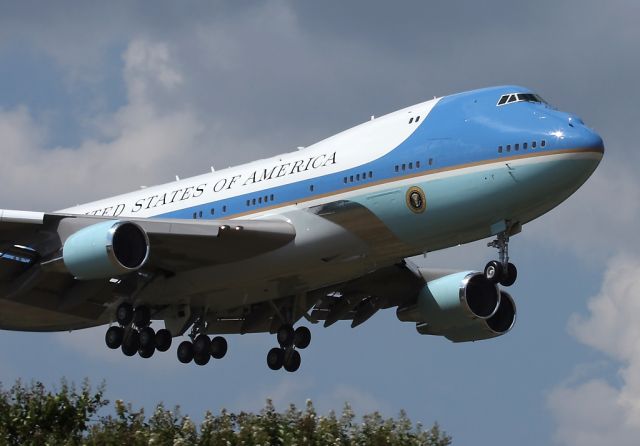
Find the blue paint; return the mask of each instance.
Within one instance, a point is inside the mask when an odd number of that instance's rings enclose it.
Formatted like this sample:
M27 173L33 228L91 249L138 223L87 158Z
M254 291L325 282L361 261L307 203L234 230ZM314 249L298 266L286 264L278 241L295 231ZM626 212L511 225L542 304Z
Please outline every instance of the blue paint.
M534 152L541 153L566 149L578 149L591 150L604 147L601 138L573 115L559 111L544 103L517 102L498 107L497 102L503 94L515 92L531 92L526 88L515 86L503 86L476 90L444 97L421 122L407 139L383 157L355 168L328 175L237 196L156 216L164 218L226 218L249 212L260 212L263 208L301 201L305 201L322 194L336 194L354 187L395 179L401 179L407 175L439 169L450 169L473 163L495 161ZM273 194L274 200L265 203L247 206L247 200ZM345 183L344 178L364 174L367 178ZM459 181L471 183L477 181L472 177ZM502 183L510 181L500 173ZM463 184L454 186L455 189L465 189ZM499 145L503 147L502 153L497 152ZM409 163L413 163L414 169L408 169ZM404 164L407 169L395 169ZM536 149L530 148L535 140ZM507 145L511 145L511 150L506 152ZM228 211L221 212L224 205ZM211 214L211 208L215 208L215 213ZM415 167L418 160L421 167ZM451 187L445 183L442 188ZM523 148L526 141L527 149Z

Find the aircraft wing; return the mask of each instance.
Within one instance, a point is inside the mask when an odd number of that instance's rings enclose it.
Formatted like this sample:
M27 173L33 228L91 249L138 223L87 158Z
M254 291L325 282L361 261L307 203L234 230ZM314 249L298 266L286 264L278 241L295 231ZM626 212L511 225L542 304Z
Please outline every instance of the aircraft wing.
M61 252L65 239L78 230L113 218L0 210L0 293L6 317L2 318L3 328L12 329L51 330L57 327L76 328L93 325L92 321L100 319L114 297L114 283L107 278L96 280L77 280L64 269ZM282 220L205 220L191 221L167 219L133 219L123 218L119 221L133 221L144 230L149 240L149 259L140 270L149 274L170 274L207 265L228 263L257 256L285 245L295 238L295 231L292 225ZM7 314L14 311L20 315L20 321L12 319ZM51 325L51 320L57 320L56 325Z
M253 257L283 246L295 238L295 229L291 224L283 220L202 220L118 218L0 210L0 258L13 258L24 256L24 260L47 257L60 250L66 237L79 229L104 221L125 221L134 222L144 230L149 238L150 252L149 267L175 272L211 264L228 263Z

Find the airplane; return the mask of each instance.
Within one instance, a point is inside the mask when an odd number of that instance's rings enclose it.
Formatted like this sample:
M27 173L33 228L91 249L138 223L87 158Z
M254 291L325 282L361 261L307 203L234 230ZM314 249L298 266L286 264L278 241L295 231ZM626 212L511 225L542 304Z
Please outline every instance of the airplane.
M415 324L418 334L442 336L455 343L495 338L510 331L516 320L516 304L506 289L516 281L517 269L509 257L509 240L528 223L559 205L577 190L595 170L604 155L603 139L576 115L560 111L527 88L509 85L474 90L435 98L368 121L294 152L196 176L53 212L0 210L0 329L38 332L68 331L109 324L104 340L109 348L145 358L170 349L173 338L185 337L176 350L179 362L202 365L225 356L228 346L225 335L253 333L275 334L275 346L266 354L268 368L296 372L301 363L300 351L309 346L312 332L298 321L328 325L347 320L355 328L383 309L395 308L399 321ZM407 258L495 236L489 247L497 249L497 259L489 261L482 270L449 271L419 267Z

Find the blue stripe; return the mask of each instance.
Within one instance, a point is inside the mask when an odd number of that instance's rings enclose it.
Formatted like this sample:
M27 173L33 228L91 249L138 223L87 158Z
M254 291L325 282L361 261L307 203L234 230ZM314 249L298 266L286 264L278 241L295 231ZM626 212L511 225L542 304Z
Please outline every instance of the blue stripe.
M336 173L279 186L162 214L155 217L188 219L194 216L211 219L229 218L239 214L253 212L287 203L309 200L318 195L337 194L355 187L392 179L399 179L411 173L427 172L434 169L449 169L472 163L483 162L530 152L543 152L580 147L587 149L602 146L601 138L574 116L561 112L545 104L520 102L497 107L496 104L501 95L513 92L531 92L526 88L514 86L504 86L471 91L442 98L408 138L384 156L355 168ZM247 201L272 195L274 200L247 206ZM344 178L358 175L362 178L358 181L344 183ZM563 132L563 138L552 134L559 131ZM537 142L537 148L531 149L532 141ZM511 145L511 152L506 152L506 145ZM498 146L503 146L503 153L498 153ZM519 151L515 152L515 144L519 144ZM420 168L416 168L416 161L420 161ZM409 162L413 164L413 169L408 169ZM526 141L528 149L522 149ZM370 170L373 174L371 179L368 174ZM367 150L363 147L353 150ZM430 158L434 164L429 165ZM211 214L212 207L216 213Z

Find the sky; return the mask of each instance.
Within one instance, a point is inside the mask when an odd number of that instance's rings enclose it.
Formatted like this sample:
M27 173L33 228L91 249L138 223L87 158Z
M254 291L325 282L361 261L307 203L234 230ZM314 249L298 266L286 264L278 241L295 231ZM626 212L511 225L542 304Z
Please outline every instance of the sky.
M515 330L495 340L461 344L418 334L412 324L398 322L393 311L381 312L355 330L341 322L327 329L312 325L313 344L303 352L301 369L295 374L268 371L264 355L276 342L270 335L229 336L229 356L205 367L179 365L172 350L149 359L129 358L104 346L104 327L70 333L45 334L0 332L0 382L7 387L17 378L55 384L63 377L79 383L86 376L96 385L105 380L109 399L121 398L148 410L161 401L197 418L207 410L257 410L271 397L279 410L312 398L319 411L340 410L346 400L361 414L378 410L391 417L405 408L412 420L428 425L437 420L458 444L585 445L635 445L640 433L640 240L636 226L640 218L637 81L640 76L640 4L636 0L515 2L493 0L450 2L403 1L399 2L147 2L0 2L0 208L52 210L207 171L295 150L376 116L441 95L493 85L527 85L561 110L574 112L600 133L606 144L605 159L587 183L561 206L528 225L511 242L511 255L519 270L518 282L510 290L519 308ZM478 270L496 254L483 241L427 255L417 261L428 266Z

